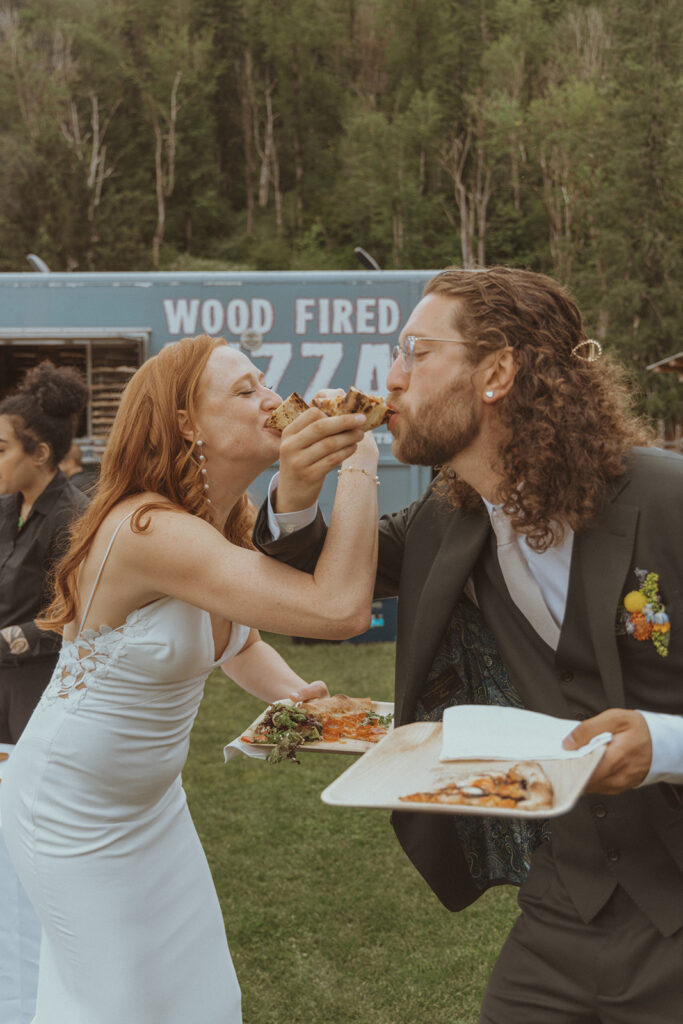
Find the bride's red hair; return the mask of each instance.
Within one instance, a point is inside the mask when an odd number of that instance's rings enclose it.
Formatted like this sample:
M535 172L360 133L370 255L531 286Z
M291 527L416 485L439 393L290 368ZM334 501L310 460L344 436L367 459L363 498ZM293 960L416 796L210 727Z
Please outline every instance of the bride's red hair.
M178 410L186 410L191 424L195 425L196 398L200 379L211 354L224 340L201 335L194 338L186 338L163 349L136 372L124 390L103 456L99 481L89 506L72 529L69 548L56 567L54 578L54 598L39 622L41 628L60 631L77 616L77 573L89 550L96 532L112 508L128 496L148 492L163 495L166 501L147 501L134 514L130 523L134 532L144 532L150 523L147 514L154 509L171 507L206 519L210 518L210 506L203 492L195 443L186 441L179 430ZM237 546L252 548L251 532L255 518L255 509L245 493L239 500L226 523L224 536Z

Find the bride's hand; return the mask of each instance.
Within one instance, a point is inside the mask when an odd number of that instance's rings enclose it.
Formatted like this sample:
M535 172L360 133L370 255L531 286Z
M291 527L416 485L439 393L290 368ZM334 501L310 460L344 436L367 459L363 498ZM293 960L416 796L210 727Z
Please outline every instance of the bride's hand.
M339 466L343 459L352 454L363 437L361 427L366 417L360 414L350 414L329 418L319 409L311 408L299 416L283 431L280 452L280 468L274 508L275 513L296 511L310 507L317 501L327 473Z
M317 680L310 683L305 683L298 688L297 691L290 694L290 699L295 702L304 702L313 699L321 698L329 696L329 691L324 681Z
M378 447L371 431L366 431L357 446L355 451L343 461L340 470L349 469L359 469L372 475L376 475L379 452Z

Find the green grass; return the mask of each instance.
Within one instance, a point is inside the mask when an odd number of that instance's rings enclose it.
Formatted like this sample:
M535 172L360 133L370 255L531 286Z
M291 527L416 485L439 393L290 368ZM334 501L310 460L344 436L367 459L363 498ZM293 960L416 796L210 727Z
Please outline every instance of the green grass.
M395 838L387 812L328 807L320 801L320 792L352 762L345 755L302 755L300 767L289 762L273 766L244 757L223 765L222 746L248 725L264 707L217 671L211 675L193 734L184 780L192 812L210 864L223 910L230 947L243 991L244 1024L476 1024L479 1005L491 967L516 913L516 889L507 887L490 891L466 911L454 915L442 907L404 855ZM324 678L332 692L392 700L394 644L297 644L282 637L267 637L304 679Z

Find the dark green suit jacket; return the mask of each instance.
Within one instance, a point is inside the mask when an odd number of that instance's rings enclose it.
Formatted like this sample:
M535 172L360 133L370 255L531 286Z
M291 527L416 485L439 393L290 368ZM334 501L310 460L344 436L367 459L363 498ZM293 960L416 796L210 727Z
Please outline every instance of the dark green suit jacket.
M635 449L625 473L613 486L601 512L589 528L575 534L573 564L581 567L592 644L604 689L604 708L631 706L624 691L623 658L652 657L652 701L641 708L683 715L683 457L657 449ZM430 489L414 505L380 520L376 596L398 596L395 701L396 725L414 721L416 706L455 605L488 540L491 528L486 511L466 513L452 508ZM407 854L445 905L454 910L465 906L481 893L473 884L450 817L405 812L394 816L394 827ZM631 646L617 644L616 617L625 592L634 588L628 574L634 565L659 572L661 592L671 620L671 642L666 662L634 640ZM325 528L321 515L306 529L272 543L263 507L253 535L258 547L284 561L311 572L324 541ZM648 786L651 824L683 872L683 807L673 786ZM525 707L563 718L566 714L565 699L555 678L515 680Z

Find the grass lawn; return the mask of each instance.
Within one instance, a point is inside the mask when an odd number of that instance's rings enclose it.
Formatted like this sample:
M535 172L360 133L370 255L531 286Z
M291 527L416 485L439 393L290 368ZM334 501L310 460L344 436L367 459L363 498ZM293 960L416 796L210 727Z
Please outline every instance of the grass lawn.
M210 863L224 914L229 942L242 989L244 1024L476 1024L479 1005L489 972L516 913L516 888L492 889L467 910L455 915L444 909L399 848L385 811L336 808L322 804L319 793L352 762L343 755L303 754L300 766L288 763L273 766L244 757L223 765L222 748L255 718L263 706L217 671L211 675L194 731L184 781L194 819ZM297 644L282 637L267 637L304 679L324 678L332 692L392 700L394 644Z

